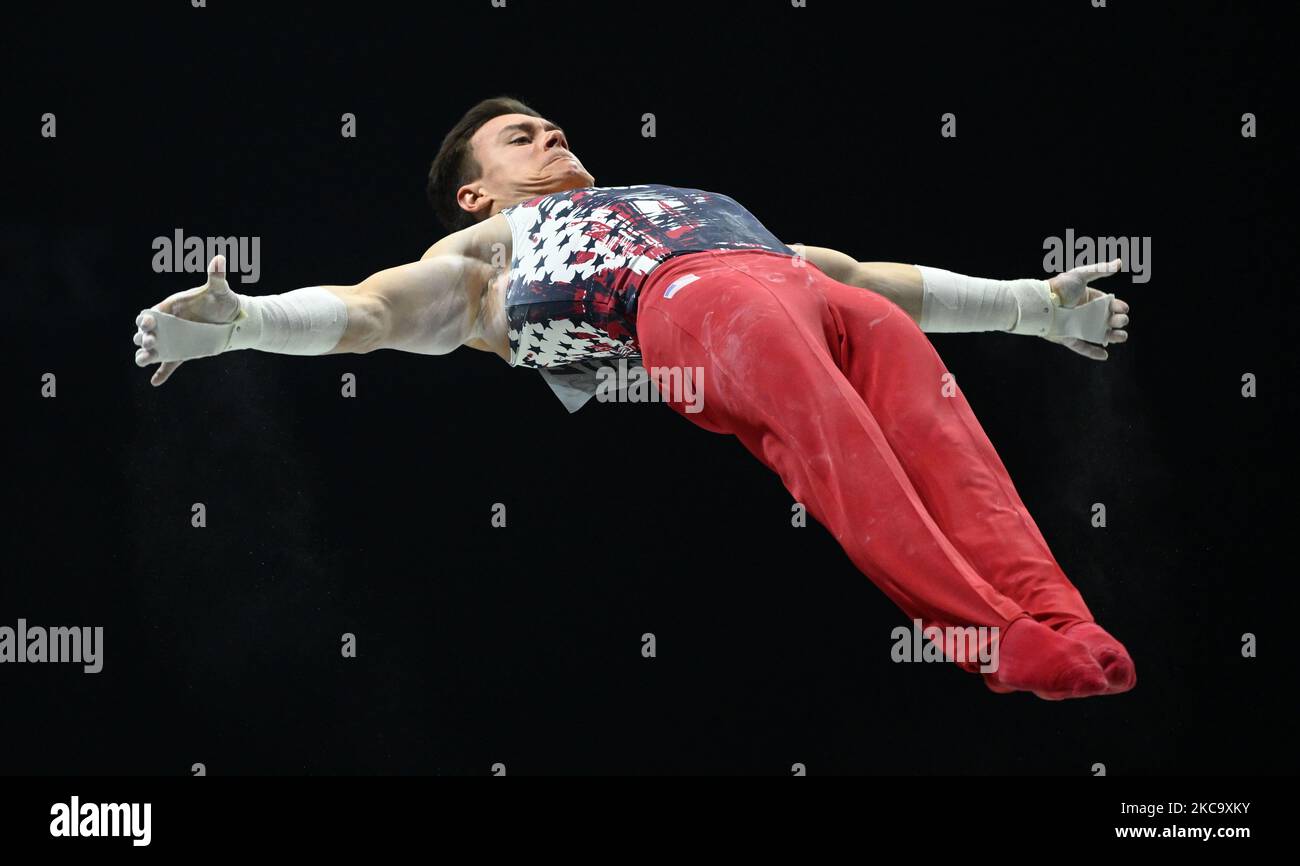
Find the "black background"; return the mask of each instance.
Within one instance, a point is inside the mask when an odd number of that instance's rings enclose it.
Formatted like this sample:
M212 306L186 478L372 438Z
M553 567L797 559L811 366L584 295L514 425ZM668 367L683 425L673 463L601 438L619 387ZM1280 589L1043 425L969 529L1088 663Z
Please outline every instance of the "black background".
M474 0L433 4L56 4L8 13L4 56L5 203L0 245L6 301L9 490L0 625L104 626L104 672L91 676L73 664L0 666L0 774L186 774L200 761L210 774L486 774L499 761L512 773L777 773L941 773L1166 774L1295 772L1295 688L1292 440L1295 222L1284 206L1290 39L1268 4L993 2L973 4L577 3ZM424 176L443 134L478 98L513 94L561 125L599 186L658 182L728 193L786 242L835 247L863 260L923 263L988 277L1040 276L1046 236L1151 236L1150 283L1119 275L1102 284L1132 304L1131 340L1100 364L1038 339L999 334L934 336L1062 566L1138 664L1138 687L1125 695L1055 703L994 693L953 666L892 664L890 631L906 619L850 562L823 527L790 528L790 494L733 439L700 431L661 405L595 405L569 416L539 376L467 348L441 359L393 352L308 358L243 352L187 363L160 389L132 362L135 313L203 278L152 272L154 236L260 236L261 282L234 289L254 295L352 281L418 257L442 233L424 199ZM191 503L207 504L208 528L190 528ZM359 377L358 399L338 396L343 373ZM343 632L358 636L359 658L339 657ZM508 505L509 528L490 527L492 503ZM1240 657L1242 633L1258 635L1259 658ZM57 114L57 139L39 137L42 113ZM1259 138L1240 136L1243 112L1259 117ZM342 113L357 115L358 138L339 136ZM658 658L640 657L642 633L658 636ZM944 112L957 114L957 139L939 137ZM1091 527L1091 503L1107 504L1108 527ZM1242 374L1258 376L1258 398L1240 396ZM57 399L39 396L44 373L57 375ZM658 137L641 137L643 112L657 115Z

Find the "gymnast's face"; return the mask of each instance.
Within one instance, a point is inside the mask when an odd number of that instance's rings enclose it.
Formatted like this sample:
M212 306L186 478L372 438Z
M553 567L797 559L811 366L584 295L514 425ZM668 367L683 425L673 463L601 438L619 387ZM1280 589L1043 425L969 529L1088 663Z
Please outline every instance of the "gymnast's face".
M542 194L594 186L595 181L570 149L563 130L549 121L522 114L508 114L495 117L478 129L470 143L481 170L481 176L457 190L461 208L490 216L509 206Z

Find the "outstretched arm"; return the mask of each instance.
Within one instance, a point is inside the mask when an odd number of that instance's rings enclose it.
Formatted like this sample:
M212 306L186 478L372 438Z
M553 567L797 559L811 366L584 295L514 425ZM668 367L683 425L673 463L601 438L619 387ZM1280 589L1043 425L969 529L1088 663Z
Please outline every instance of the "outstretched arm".
M1105 264L1083 266L1045 280L1002 281L971 278L940 269L887 262L859 262L838 250L791 244L832 279L878 293L900 306L925 332L964 332L997 330L1041 336L1097 361L1107 359L1106 344L1126 342L1130 305L1087 285L1092 281L1117 272L1123 263L1118 259Z
M813 264L831 278L843 283L871 290L889 299L900 307L915 321L920 324L922 312L923 289L921 272L912 265L884 262L860 262L840 251L828 248L791 244L791 248L801 252Z
M278 295L246 296L232 292L226 280L224 256L215 256L209 264L207 284L171 296L136 317L136 365L161 364L150 381L160 386L183 361L243 348L286 354L311 355L370 352L384 347L423 354L446 354L480 335L481 284L485 286L491 269L477 260L450 253L380 271L354 286L313 286Z

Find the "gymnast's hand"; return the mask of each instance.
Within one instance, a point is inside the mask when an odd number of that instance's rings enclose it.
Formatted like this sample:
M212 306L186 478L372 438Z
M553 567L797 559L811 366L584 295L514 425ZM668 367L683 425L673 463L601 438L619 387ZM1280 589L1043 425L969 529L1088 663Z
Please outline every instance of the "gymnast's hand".
M1055 276L1048 280L1048 286L1061 298L1061 307L1074 307L1100 297L1105 293L1087 285L1092 281L1118 272L1122 266L1122 259L1116 259L1107 263L1081 266ZM1115 296L1111 301L1109 327L1106 337L1107 343L1123 343L1129 338L1125 329L1129 322L1129 305ZM1071 337L1046 337L1051 341L1065 346L1073 351L1095 360L1107 360L1108 354L1105 346Z
M240 310L239 298L227 284L224 255L216 255L209 264L207 281L204 285L171 295L151 308L191 321L216 324L226 324L235 320ZM156 345L156 319L145 311L136 318L137 329L133 341L139 348L135 354L135 362L140 368L159 361ZM151 385L162 385L184 361L163 361L151 379Z

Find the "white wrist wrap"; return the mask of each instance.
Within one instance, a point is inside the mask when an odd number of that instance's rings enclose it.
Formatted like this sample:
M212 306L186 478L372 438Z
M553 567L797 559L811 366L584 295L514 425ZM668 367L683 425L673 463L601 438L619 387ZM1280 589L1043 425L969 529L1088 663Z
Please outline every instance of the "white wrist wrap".
M284 294L260 296L240 296L240 315L235 321L228 349L251 348L274 353L301 355L321 355L336 347L345 330L348 318L346 303L339 297L323 287L316 286L294 290Z
M1017 334L1031 334L1047 338L1072 337L1102 345L1106 344L1112 294L1107 294L1073 308L1061 307L1059 298L1045 280L1025 279L1003 281L968 277L945 270L916 265L923 278L923 300L920 327L925 332L965 332L999 330Z
M1017 297L1011 292L1011 282L968 277L947 270L917 265L923 280L922 314L919 327L925 332L965 332L999 330L1009 330L1017 323Z
M342 337L348 320L346 302L326 289L318 286L299 289L280 295L252 296L239 295L241 311L233 322L221 324L190 321L152 308L142 311L150 314L156 321L156 351L160 361L179 361L216 355L226 351L249 348L275 353L301 355L321 355L333 349Z

